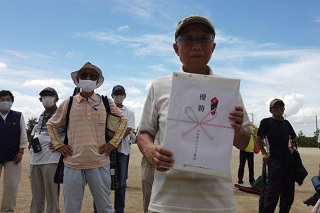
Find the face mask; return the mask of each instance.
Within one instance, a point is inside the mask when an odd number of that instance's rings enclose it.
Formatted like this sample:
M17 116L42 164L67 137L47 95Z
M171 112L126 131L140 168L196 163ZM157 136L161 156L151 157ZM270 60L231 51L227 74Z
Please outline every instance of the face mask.
M125 97L124 95L116 95L118 96L113 96L114 100L115 103L120 104L122 103Z
M9 111L10 110L12 106L12 102L10 101L1 101L0 104L0 110L5 111Z
M87 80L83 80L79 79L79 87L85 92L92 92L95 88L96 90L97 82L98 81Z
M43 96L45 97L41 97L42 103L42 104L45 108L49 108L53 106L55 103L55 97L49 96Z

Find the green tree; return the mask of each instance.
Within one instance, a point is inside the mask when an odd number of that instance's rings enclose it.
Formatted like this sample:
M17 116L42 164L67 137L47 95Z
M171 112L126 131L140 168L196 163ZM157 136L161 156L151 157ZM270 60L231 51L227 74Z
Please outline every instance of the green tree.
M319 129L318 127L314 133L314 136L317 138L319 134Z
M305 136L303 132L302 131L301 129L298 134L298 137Z
M31 134L31 133L34 127L37 123L37 118L33 117L32 117L28 119L27 126L27 133L29 139Z
M317 143L315 143L315 137L309 137L303 136L299 136L298 139L298 143L299 147L317 147Z

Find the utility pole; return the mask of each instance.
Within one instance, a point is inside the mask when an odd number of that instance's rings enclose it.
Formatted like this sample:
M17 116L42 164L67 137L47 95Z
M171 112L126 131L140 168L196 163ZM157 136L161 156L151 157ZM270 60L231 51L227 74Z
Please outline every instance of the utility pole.
M251 120L253 124L254 122L254 114L252 113L248 113L246 114L251 114L251 118L253 118Z

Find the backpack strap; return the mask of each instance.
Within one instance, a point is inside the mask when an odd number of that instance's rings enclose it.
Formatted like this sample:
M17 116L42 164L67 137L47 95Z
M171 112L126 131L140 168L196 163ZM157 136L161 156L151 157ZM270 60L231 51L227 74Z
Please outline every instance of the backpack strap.
M65 135L64 144L67 145L68 145L67 128L68 130L69 120L70 112L73 101L73 96L70 96L69 102L67 110L66 118L65 127Z
M109 153L110 162L111 176L111 190L117 190L119 187L120 183L118 179L118 172L117 170L119 162L117 158L117 149L115 149ZM107 114L107 119L109 114L110 116L111 114L110 105L107 96L101 96L101 97L105 107ZM111 138L107 138L107 131L106 134L106 141L108 144ZM106 124L107 126L107 123Z
M109 102L107 96L103 96L102 94L101 98L102 96L102 100L106 109L107 114L111 114L111 112Z

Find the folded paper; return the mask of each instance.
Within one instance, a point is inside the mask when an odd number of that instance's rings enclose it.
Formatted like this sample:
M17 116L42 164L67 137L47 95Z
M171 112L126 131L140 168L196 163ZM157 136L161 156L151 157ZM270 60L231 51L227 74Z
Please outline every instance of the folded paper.
M173 75L170 96L167 120L165 129L163 146L173 152L175 161L173 169L187 170L212 174L227 176L230 171L230 164L233 144L234 130L231 126L231 121L228 117L230 112L234 110L236 105L238 105L239 95L240 80L236 79L222 78L214 76L209 76L194 74L189 74L176 71Z

